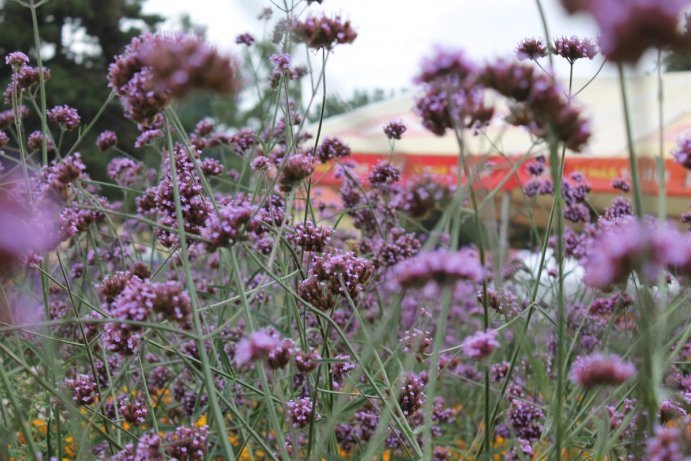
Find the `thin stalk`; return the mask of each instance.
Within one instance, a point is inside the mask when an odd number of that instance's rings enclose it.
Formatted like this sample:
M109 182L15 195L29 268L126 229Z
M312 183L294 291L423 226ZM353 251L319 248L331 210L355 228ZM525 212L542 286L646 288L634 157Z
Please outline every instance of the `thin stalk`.
M634 206L635 212L639 219L643 217L643 204L641 188L635 150L634 141L630 116L630 108L629 108L623 67L622 64L618 64L618 73L620 88L622 99L622 105L625 124L631 174L632 186L634 190Z
M43 3L36 4L31 0L31 12L34 40L35 52L39 73L39 84L40 106L41 107L40 114L42 133L42 164L48 164L48 158L47 139L48 131L46 115L47 111L44 71L41 52L41 46L36 9Z

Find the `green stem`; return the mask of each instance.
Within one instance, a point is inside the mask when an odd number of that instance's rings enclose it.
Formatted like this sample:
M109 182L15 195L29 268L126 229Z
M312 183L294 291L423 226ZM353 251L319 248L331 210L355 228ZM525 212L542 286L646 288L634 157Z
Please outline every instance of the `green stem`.
M636 158L634 141L630 116L630 108L629 108L623 67L622 64L618 64L618 74L622 100L622 104L625 124L631 174L632 186L634 190L634 207L636 214L639 218L643 218L643 204L641 188L639 177L638 166Z

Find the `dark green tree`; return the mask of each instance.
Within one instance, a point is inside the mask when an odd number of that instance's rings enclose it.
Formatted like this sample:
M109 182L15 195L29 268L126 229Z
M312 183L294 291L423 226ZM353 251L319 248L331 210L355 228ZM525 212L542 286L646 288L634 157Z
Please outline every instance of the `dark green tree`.
M36 9L44 65L51 70L51 78L47 85L47 99L48 107L59 104L66 104L77 108L85 124L94 117L110 93L106 77L108 66L114 55L118 54L133 37L152 28L163 20L162 16L143 14L143 6L146 0L51 0ZM28 54L35 65L35 46L31 10L18 2L11 0L0 0L0 54L3 58L10 51L22 51ZM91 146L94 137L104 129L114 129L124 142L132 141L136 135L136 127L122 117L118 101L113 101L113 107L105 111L86 142ZM103 170L105 159L96 160L95 156L90 158L87 149L81 149L87 160L99 170ZM10 67L0 63L0 82L9 82ZM36 116L27 119L28 130L39 128Z

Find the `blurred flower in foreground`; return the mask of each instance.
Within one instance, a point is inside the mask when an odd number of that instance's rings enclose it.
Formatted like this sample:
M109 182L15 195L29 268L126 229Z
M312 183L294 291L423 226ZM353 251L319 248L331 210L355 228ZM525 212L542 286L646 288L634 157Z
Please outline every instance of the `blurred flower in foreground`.
M598 24L600 31L600 47L604 55L611 61L635 64L648 48L687 47L688 42L678 29L679 21L688 1L682 0L562 0L562 4L568 12L573 13L584 11L589 12Z
M604 289L613 284L624 283L632 272L637 271L644 277L654 280L666 269L675 270L680 277L691 277L691 234L683 234L670 226L660 225L645 221L641 222L630 216L624 216L601 229L590 245L585 261L588 268L584 277L585 283L592 287Z
M15 190L0 189L0 249L0 274L5 272L24 262L30 254L43 252L54 248L58 243L56 226L57 218L57 208L52 202L45 200L31 207L27 206L26 197L22 198L17 193L18 186Z
M457 252L452 252L441 250L423 253L412 259L403 262L396 266L395 271L398 283L405 288L421 287L430 282L435 282L441 285L449 283L454 283L461 280L480 281L484 273L476 252L470 249L464 249Z
M587 389L600 385L619 385L626 381L634 375L636 371L635 367L630 363L625 361L615 354L607 355L600 353L595 353L588 356L582 356L577 358L572 365L570 373L571 380Z
M680 140L677 148L673 154L677 162L687 169L691 170L691 135L688 135Z

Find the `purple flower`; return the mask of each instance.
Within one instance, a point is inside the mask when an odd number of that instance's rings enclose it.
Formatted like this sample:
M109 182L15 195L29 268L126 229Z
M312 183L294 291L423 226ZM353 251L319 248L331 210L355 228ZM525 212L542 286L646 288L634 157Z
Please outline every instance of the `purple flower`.
M301 181L309 177L314 170L314 160L311 155L304 153L297 153L288 157L282 165L282 169L278 179L280 188L283 192L289 192Z
M349 156L351 153L351 149L336 137L326 137L316 150L316 154L322 163L325 163L335 158L341 158Z
M297 428L305 428L312 420L313 405L312 400L308 397L304 397L288 401L286 404L293 426Z
M148 415L148 409L146 401L142 398L134 398L130 399L126 394L119 397L119 403L118 407L119 413L124 419L126 421L136 427L138 427L145 423Z
M321 357L319 353L315 351L306 352L301 351L296 354L294 359L296 367L300 372L306 373L310 372L317 368L321 360Z
M370 173L368 178L373 187L377 187L382 188L395 182L399 181L401 175L401 171L386 160L382 160L376 164Z
M481 75L481 81L489 88L493 89L505 97L513 99L522 107L521 124L525 126L534 134L544 138L550 131L571 150L579 152L583 149L591 136L589 121L583 114L583 110L565 96L564 91L552 76L537 73L534 67L528 64L499 60L486 66Z
M532 60L534 61L547 55L547 50L541 39L537 38L526 38L518 44L516 51L516 55L519 60Z
M73 378L65 379L65 383L72 391L72 400L76 402L79 405L88 405L95 402L96 398L96 384L94 381L92 376L84 374L80 374Z
M248 47L252 45L252 44L255 40L253 36L249 33L242 33L237 36L234 43L248 46Z
M33 151L42 149L42 145L44 137L41 131L37 130L29 134L27 138L27 147ZM47 150L50 151L54 149L53 141L49 138L47 138L46 141L47 146Z
M688 461L691 454L688 441L688 434L684 431L688 431L687 423L684 423L684 427L680 428L676 427L655 426L655 435L647 440L646 445L647 459L650 461Z
M252 160L250 165L253 170L261 171L265 171L271 166L270 161L267 157L263 156L258 156L253 159Z
M340 294L345 296L346 292L354 300L363 290L364 285L368 282L373 272L374 268L371 262L366 259L357 257L351 252L337 251L333 253L313 257L311 275L321 282L326 283L331 293L335 295Z
M333 378L336 382L341 382L345 376L347 376L353 370L358 366L351 362L351 357L348 355L338 355L334 357L335 361L332 363L330 372Z
M247 238L247 233L255 229L259 224L256 216L257 212L257 207L252 205L245 201L232 202L219 209L217 213L211 213L207 219L201 234L208 242L205 242L206 249L211 252L219 248L229 246L239 241Z
M475 64L470 61L463 50L459 49L451 49L437 48L432 56L424 58L421 65L422 70L415 78L415 83L428 83L439 82L457 84L464 82L469 78L473 78L477 70Z
M17 71L16 70L28 64L29 60L28 56L22 52L18 51L15 51L8 54L5 58L6 64L12 66L13 70Z
M99 149L104 152L117 145L118 141L117 136L115 132L111 130L105 130L99 134L96 140L96 144Z
M408 373L403 381L400 392L398 402L404 416L410 416L423 405L426 399L426 395L423 391L427 381L427 377L425 373L419 375L412 373Z
M228 94L239 90L239 85L236 64L229 58L220 55L217 50L207 44L199 37L187 35L156 36L151 40L145 41L139 51L139 57L144 65L151 67L153 84L159 91L170 92L173 97L182 97L192 88L208 89L220 94Z
M291 240L298 246L309 252L324 252L330 240L330 237L333 231L330 227L321 227L315 226L310 220L305 224L299 224L295 226L295 234L291 236Z
M125 157L116 157L109 162L107 169L108 176L118 184L125 187L129 187L133 185L139 177L144 165L140 162L135 161Z
M318 17L310 16L303 21L294 23L291 28L296 41L304 43L309 47L317 49L324 48L328 50L332 49L336 44L350 44L356 39L357 34L352 28L349 20L343 21L340 16L331 17L325 16Z
M519 439L523 439L529 441L533 441L537 440L541 437L543 430L542 420L546 417L543 412L537 405L530 402L513 399L508 413L510 422L514 432Z
M673 155L677 162L685 168L691 170L691 136L686 136L679 141L677 149L674 151Z
M165 435L165 450L168 455L179 461L202 461L205 457L207 446L207 442L208 430L207 426L193 427L180 426L176 428L175 433L169 433Z
M407 129L407 128L403 122L397 121L391 121L382 129L387 138L391 140L400 140Z
M75 129L79 125L81 120L77 110L65 105L62 106L57 106L47 111L47 119L59 125L61 129L68 131Z
M581 38L574 36L569 37L562 37L555 39L554 44L555 53L560 56L566 59L570 64L574 64L577 60L585 58L591 60L597 55L597 46L592 40L585 38Z
M430 332L417 329L413 329L412 331L408 330L405 332L401 342L404 346L405 351L412 352L419 355L426 354L431 351L432 341Z
M630 190L630 186L629 182L625 179L621 178L615 178L612 182L612 187L621 191L625 193L629 192Z
M615 221L610 222L607 226L602 227L589 246L589 251L585 261L586 271L584 278L585 283L596 288L606 288L613 284L626 282L632 271L639 270L644 277L655 279L667 265L679 268L686 274L690 256L687 248L691 239L668 226L659 226L646 222L639 222L635 217L624 216Z
M452 284L461 280L466 280L476 282L480 281L484 275L484 271L478 259L477 253L470 249L464 249L456 252L451 252L443 250L439 250L423 253L410 260L405 261L396 266L395 270L396 278L400 286L407 288L421 287L430 282L441 284Z
M151 432L142 435L137 446L133 461L159 461L163 459L163 455L161 451L161 440L158 434Z
M678 29L679 20L687 4L684 0L633 0L629 1L611 0L562 0L562 4L569 12L588 11L594 18L598 25L600 32L600 47L604 55L611 61L635 64L648 48L655 48L680 47L684 46L684 38Z
M574 382L588 389L601 385L617 385L621 384L629 379L635 374L636 370L632 364L623 360L615 354L607 355L598 352L588 356L578 356L572 365L570 373L570 379Z
M468 357L474 359L481 359L491 354L499 345L498 341L496 340L497 334L496 330L489 330L485 331L480 331L466 338L462 345L464 354Z
M235 359L238 366L243 366L256 360L268 358L269 354L281 345L280 340L265 331L262 330L251 333L248 337L244 338L237 344L235 352Z

